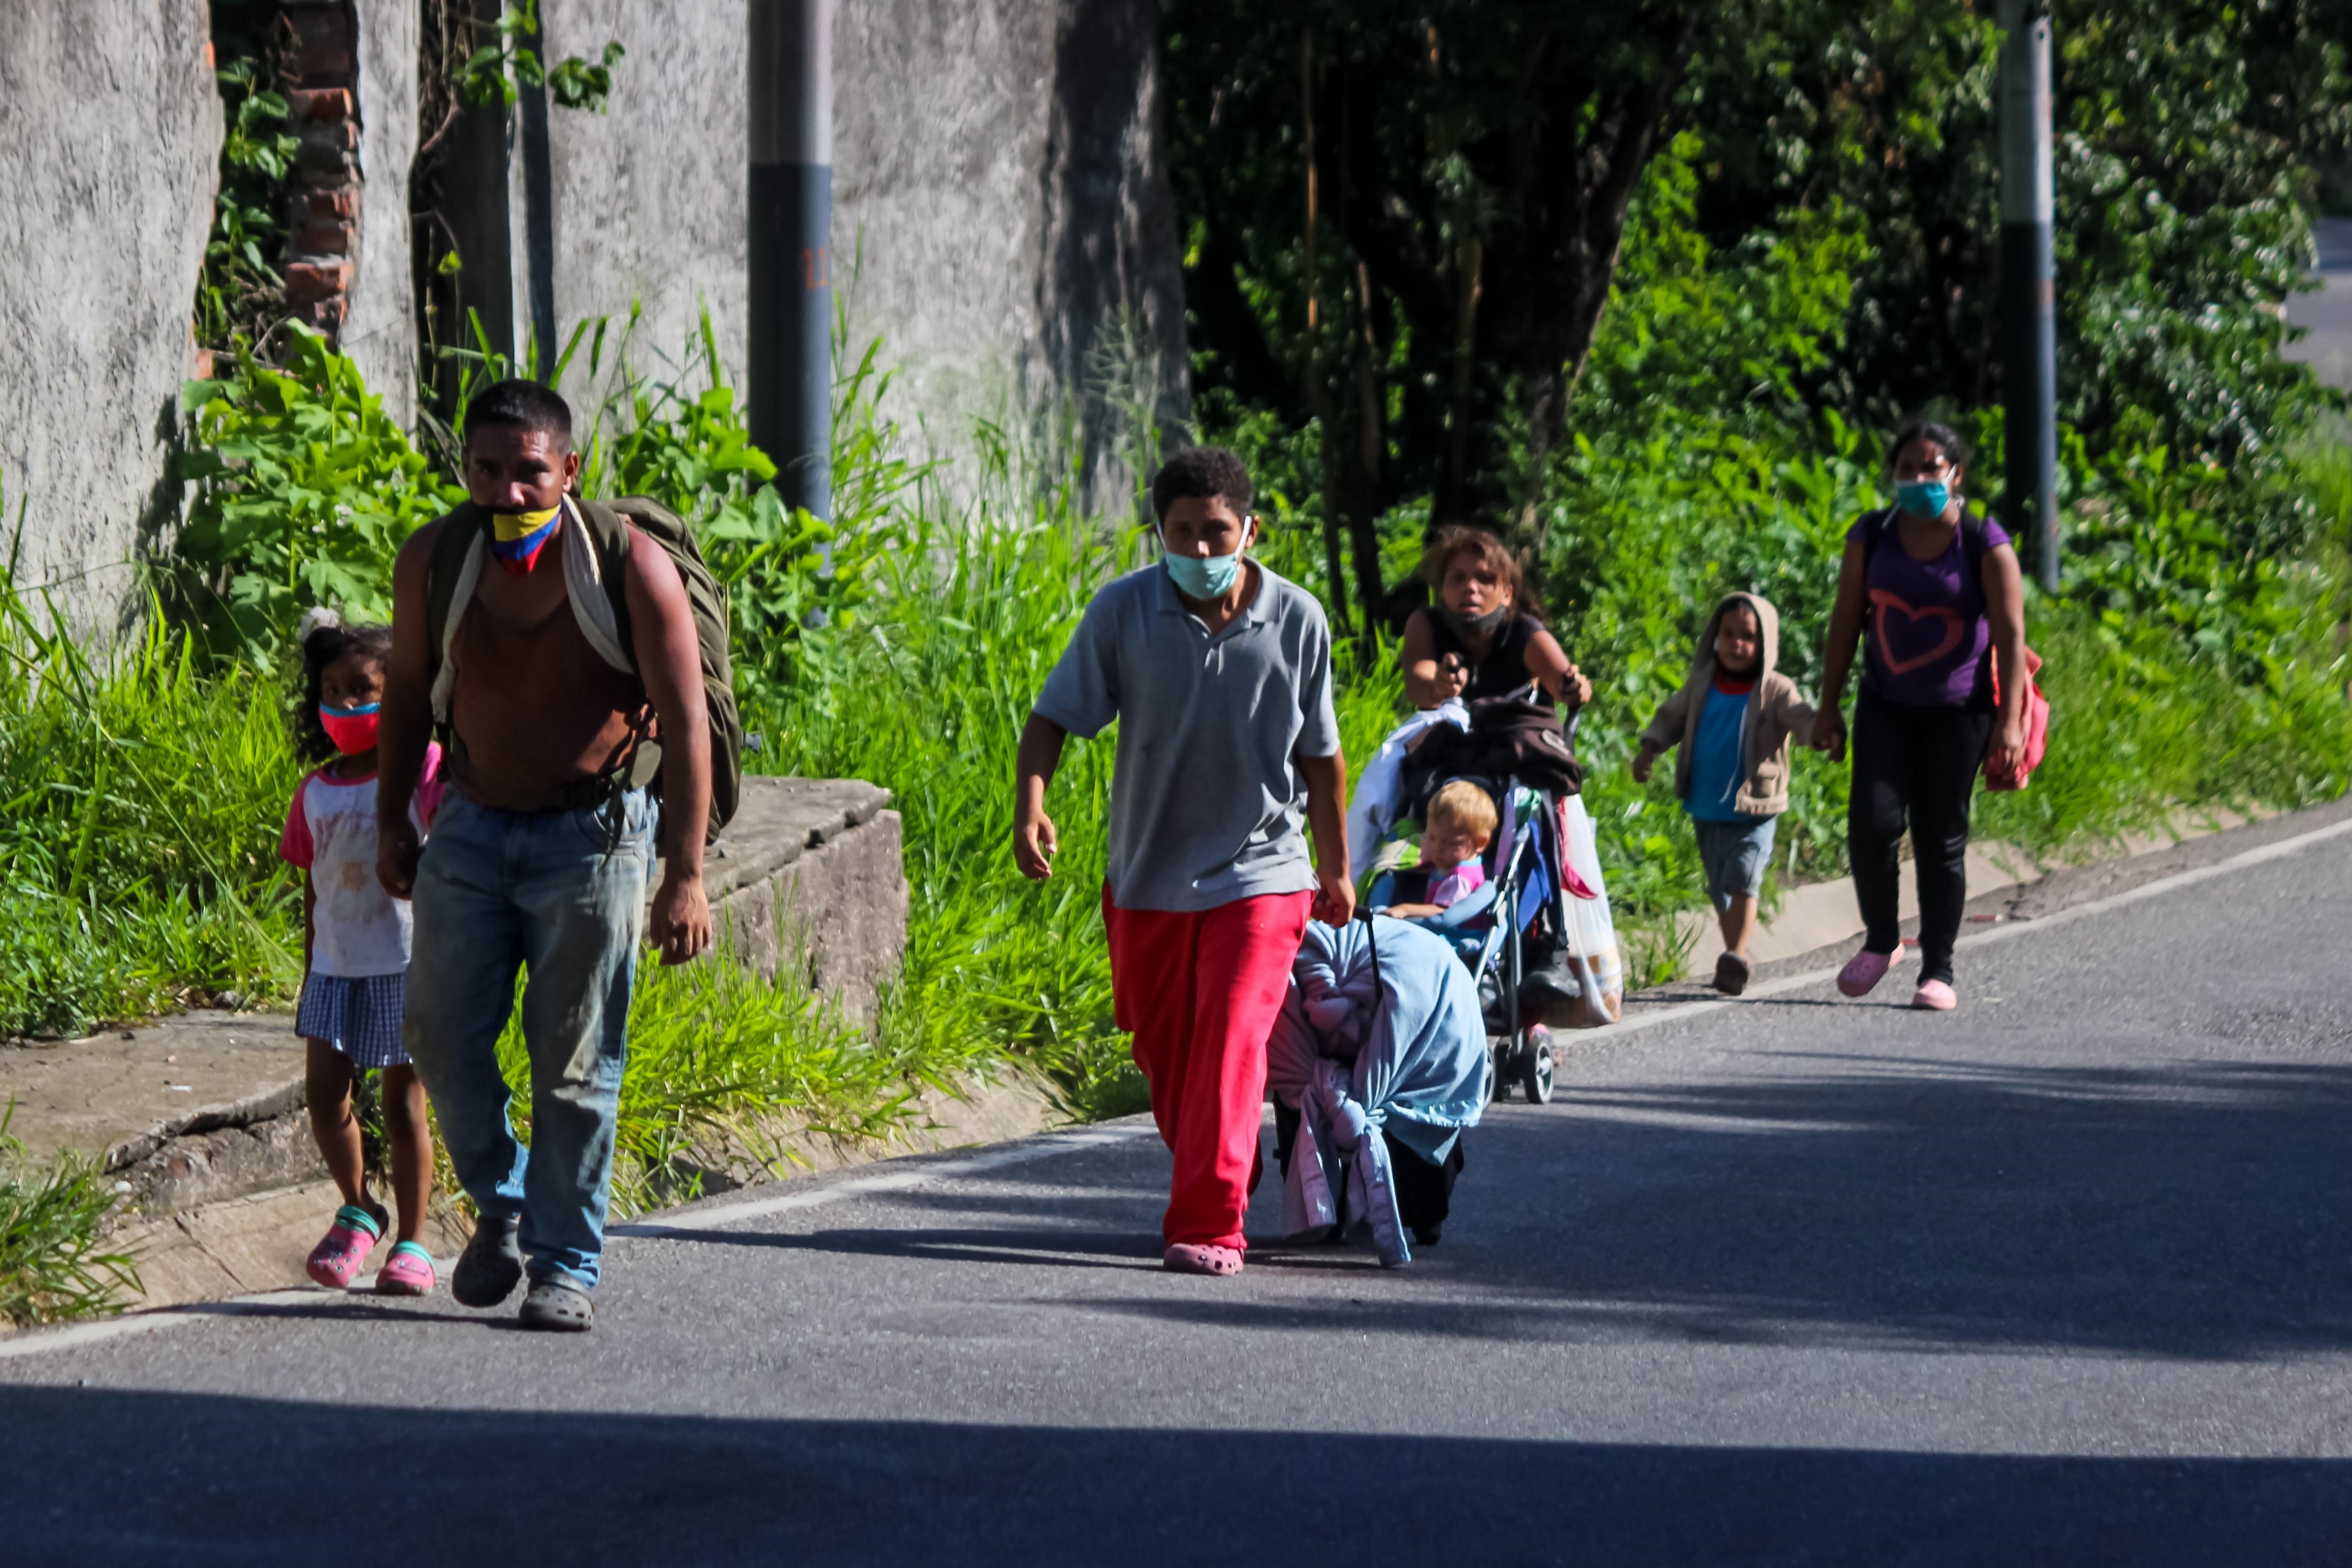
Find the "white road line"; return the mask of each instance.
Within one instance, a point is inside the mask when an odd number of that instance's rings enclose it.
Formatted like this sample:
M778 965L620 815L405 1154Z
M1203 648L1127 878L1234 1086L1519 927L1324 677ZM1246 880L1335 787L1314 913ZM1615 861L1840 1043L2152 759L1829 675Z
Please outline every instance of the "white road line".
M173 1328L204 1316L236 1316L276 1307L338 1299L339 1294L320 1288L294 1288L224 1300L151 1310L108 1320L29 1332L0 1341L0 1360L88 1346L94 1343Z
M2352 818L2240 853L2212 864L2172 874L2120 892L2031 920L2014 921L1960 937L1955 947L1967 949L2041 933L2052 928L2114 910L2147 899L2165 896L2223 875L2287 857L2302 849L2352 832ZM1783 978L1749 988L1742 996L1690 1002L1664 1007L1625 1019L1594 1037L1598 1040L1748 1004L1835 981L1838 970L1825 968Z
M886 1192L905 1190L1088 1149L1127 1142L1156 1131L1150 1117L1134 1117L1099 1125L1050 1133L956 1160L940 1161L881 1174L853 1178L816 1190L715 1205L681 1216L681 1223L635 1222L608 1226L607 1238L650 1238L692 1233L715 1226ZM112 1340L173 1329L207 1316L237 1316L290 1305L323 1303L367 1292L364 1280L352 1291L340 1293L315 1287L286 1289L217 1300L149 1310L107 1320L36 1331L0 1339L0 1360L80 1348ZM455 1262L436 1260L445 1275Z
M690 1234L719 1226L887 1192L900 1191L1094 1147L1126 1142L1155 1131L1150 1118L1134 1118L1114 1123L1049 1134L971 1156L843 1181L818 1190L749 1199L693 1210L675 1223L635 1222L608 1226L607 1237L648 1238Z

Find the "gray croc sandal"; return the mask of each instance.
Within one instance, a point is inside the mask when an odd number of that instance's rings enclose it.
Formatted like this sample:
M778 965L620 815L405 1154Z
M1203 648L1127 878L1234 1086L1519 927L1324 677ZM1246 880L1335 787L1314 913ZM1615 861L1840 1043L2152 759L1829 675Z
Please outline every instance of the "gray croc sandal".
M533 1280L518 1316L519 1327L527 1330L563 1332L585 1332L593 1326L593 1305L587 1292L562 1281L551 1278Z
M1748 961L1730 952L1725 952L1718 957L1713 986L1725 994L1737 996L1743 993L1752 974L1752 968Z
M459 1304L472 1308L490 1308L501 1304L513 1291L521 1276L523 1266L519 1245L519 1218L483 1218L478 1221L472 1237L451 1273L451 1295Z

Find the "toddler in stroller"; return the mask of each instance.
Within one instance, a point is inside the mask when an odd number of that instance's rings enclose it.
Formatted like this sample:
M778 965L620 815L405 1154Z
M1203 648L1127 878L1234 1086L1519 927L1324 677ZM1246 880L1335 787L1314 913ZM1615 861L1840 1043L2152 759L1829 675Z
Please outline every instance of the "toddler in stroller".
M1444 785L1431 800L1420 842L1419 866L1414 872L1397 873L1392 895L1403 901L1380 908L1377 912L1407 919L1438 916L1485 884L1486 876L1482 858L1499 821L1493 797L1470 780L1457 779Z
M1287 1244L1369 1237L1385 1268L1410 1261L1412 1244L1435 1245L1449 1212L1452 1188L1463 1166L1462 1133L1478 1121L1488 1097L1489 1061L1475 985L1445 940L1393 918L1370 916L1338 927L1309 921L1268 1046L1268 1087L1276 1107L1277 1160L1283 1177L1283 1236Z
M1375 858L1365 902L1402 916L1447 942L1473 977L1494 1057L1493 1093L1499 1100L1516 1084L1534 1104L1551 1098L1555 1070L1551 1029L1613 1024L1622 1005L1622 971L1590 825L1578 796L1505 778L1451 779L1430 794L1418 842L1443 865L1461 837L1463 818L1483 799L1500 819L1467 861L1449 874L1406 863L1415 858L1412 817L1399 817L1384 852Z

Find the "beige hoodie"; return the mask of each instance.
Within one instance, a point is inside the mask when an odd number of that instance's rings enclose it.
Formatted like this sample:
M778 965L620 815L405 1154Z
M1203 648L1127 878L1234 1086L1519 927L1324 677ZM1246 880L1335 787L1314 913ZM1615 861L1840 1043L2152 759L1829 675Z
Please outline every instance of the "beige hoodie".
M1734 799L1735 809L1748 816L1775 816L1787 811L1790 735L1808 731L1815 715L1813 708L1801 700L1791 679L1777 672L1778 616L1774 606L1760 595L1738 591L1726 595L1714 611L1700 639L1685 686L1662 705L1640 740L1655 753L1680 747L1675 766L1675 791L1678 798L1687 795L1695 765L1693 752L1705 701L1717 673L1716 641L1722 616L1735 603L1749 605L1759 622L1761 650L1744 726L1746 775Z

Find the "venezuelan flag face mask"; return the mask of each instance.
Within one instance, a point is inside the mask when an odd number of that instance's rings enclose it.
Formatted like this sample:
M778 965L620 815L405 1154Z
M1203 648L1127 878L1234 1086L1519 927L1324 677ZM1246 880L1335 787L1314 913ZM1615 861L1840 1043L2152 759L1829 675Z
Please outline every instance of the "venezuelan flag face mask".
M492 552L500 567L511 574L521 575L532 571L540 553L560 525L561 505L542 510L513 514L493 514Z

